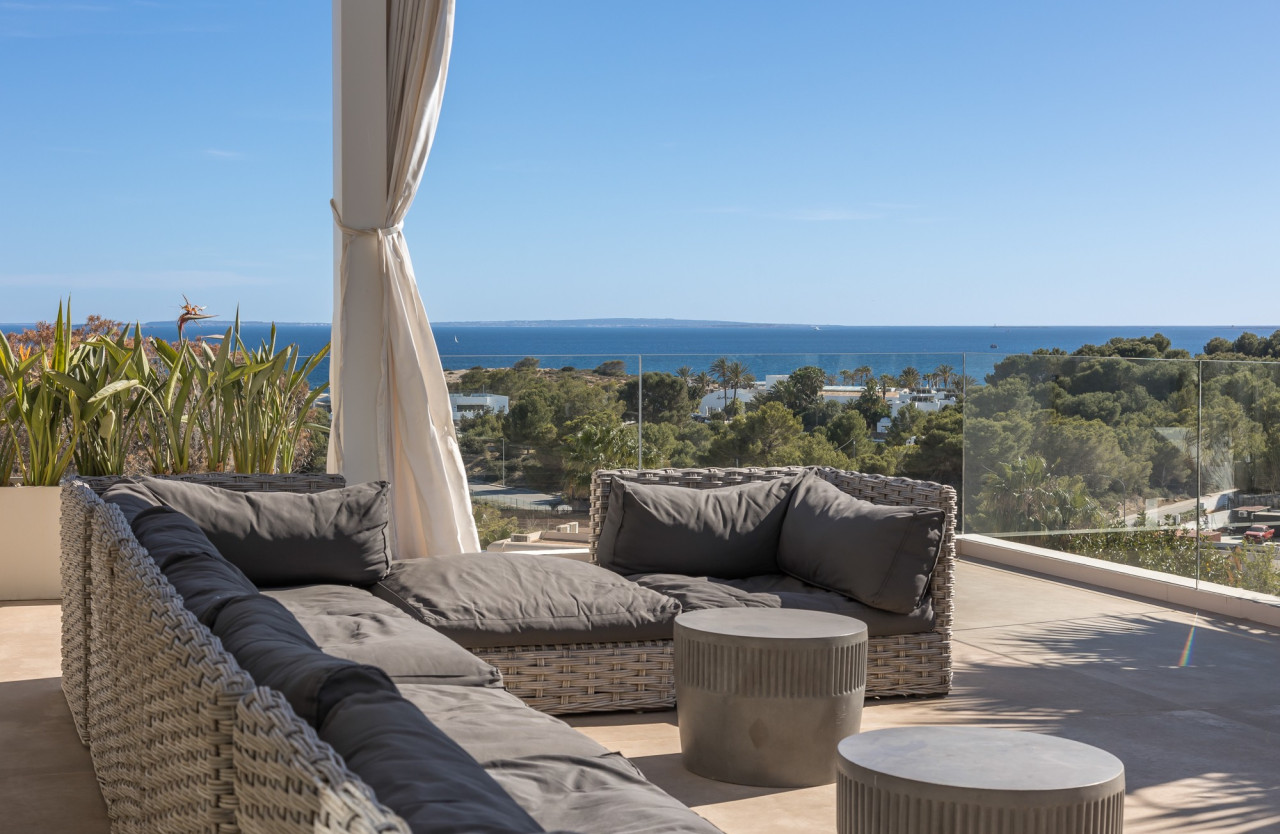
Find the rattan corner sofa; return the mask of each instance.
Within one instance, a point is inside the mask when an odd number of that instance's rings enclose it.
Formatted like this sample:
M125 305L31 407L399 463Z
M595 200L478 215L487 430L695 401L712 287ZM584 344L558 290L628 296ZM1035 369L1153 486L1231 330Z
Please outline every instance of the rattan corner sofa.
M278 693L259 684L189 609L116 507L99 496L120 479L84 478L63 483L63 687L80 736L90 749L115 830L251 832L412 831ZM504 721L533 722L534 711L561 713L668 708L674 704L673 651L670 639L544 641L535 644L466 646L480 659L498 667L506 690L524 701L528 717L504 704ZM955 493L947 486L819 469L820 476L848 494L885 505L934 507L946 511L945 532L929 590L933 624L928 632L872 639L868 674L868 695L937 695L949 690ZM775 479L798 473L796 468L771 469L619 471L597 473L592 485L592 551L597 552L602 523L618 480L706 488ZM593 754L576 759L637 787L641 803L634 814L656 832L711 832L715 829L642 779L632 765ZM258 476L215 474L182 478L239 492L274 491L313 493L343 486L338 476ZM577 750L573 731L546 717L533 734ZM526 794L522 806L556 801Z

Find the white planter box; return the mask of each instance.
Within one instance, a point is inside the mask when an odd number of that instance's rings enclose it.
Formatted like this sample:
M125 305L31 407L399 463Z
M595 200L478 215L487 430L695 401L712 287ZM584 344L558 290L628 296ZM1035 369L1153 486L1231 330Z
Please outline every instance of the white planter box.
M0 600L60 599L60 487L0 487Z

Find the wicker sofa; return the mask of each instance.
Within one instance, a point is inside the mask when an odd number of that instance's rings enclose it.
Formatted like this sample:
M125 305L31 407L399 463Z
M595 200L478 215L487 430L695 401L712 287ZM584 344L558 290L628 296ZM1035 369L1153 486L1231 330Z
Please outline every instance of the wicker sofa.
M827 467L813 467L815 473L845 493L874 504L936 508L946 512L941 546L929 588L933 612L932 629L917 633L872 637L868 642L867 697L946 695L952 682L951 648L954 590L956 495L954 488L931 482L850 472ZM616 481L670 485L693 489L708 489L793 476L805 471L804 467L632 470L605 470L594 473L591 489L590 516L590 548L594 559ZM648 645L654 673L644 677L670 681L671 641L660 641ZM652 694L673 704L672 690Z
M259 687L192 613L136 539L119 509L98 497L118 479L88 478L66 482L63 492L63 688L82 739L89 747L117 830L298 831L409 831L405 823L391 812L275 691ZM507 690L545 713L667 708L673 704L672 647L670 639L475 648L472 652L501 669ZM950 683L950 643L955 495L947 486L820 469L821 476L848 493L878 503L937 507L946 510L945 537L930 590L935 618L931 632L873 639L868 679L870 695L925 695L946 693ZM592 493L592 546L594 551L616 478L704 488L784 477L796 469L621 471L596 473ZM215 474L185 478L236 491L318 492L343 485L339 476L250 476Z
M82 740L89 747L114 831L234 832L490 832L494 834L532 834L550 829L537 820L572 818L568 831L613 830L608 814L630 820L621 830L713 834L717 829L647 781L633 765L552 718L542 716L506 692L476 685L397 684L399 705L427 715L430 728L456 758L426 777L435 749L420 757L421 768L365 753L365 764L400 771L400 783L441 779L425 809L419 800L414 826L391 810L401 806L374 793L354 760L345 760L324 739L332 724L302 718L295 700L256 683L243 666L245 655L234 654L175 590L155 554L143 548L120 507L99 497L115 479L89 479L63 483L63 688ZM318 491L341 484L333 478L209 476L197 480L236 490ZM464 798L454 796L450 770L456 764L502 783L487 799L502 799L517 812L510 824L485 801L471 801L465 792L475 787L474 774L455 781ZM443 733L466 735L457 743ZM517 749L502 755L494 748Z

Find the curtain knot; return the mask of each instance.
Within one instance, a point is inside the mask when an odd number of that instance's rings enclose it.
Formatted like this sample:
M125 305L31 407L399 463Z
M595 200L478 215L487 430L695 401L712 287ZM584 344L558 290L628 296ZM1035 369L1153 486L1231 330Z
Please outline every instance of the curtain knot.
M402 232L403 222L387 227L355 228L346 225L342 219L334 199L330 199L330 204L335 222L344 234L353 236L372 235L382 239L393 234Z

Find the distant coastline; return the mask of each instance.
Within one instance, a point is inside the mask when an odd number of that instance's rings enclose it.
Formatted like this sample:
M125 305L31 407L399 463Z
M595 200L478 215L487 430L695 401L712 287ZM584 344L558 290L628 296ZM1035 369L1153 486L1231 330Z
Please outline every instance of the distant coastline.
M788 323L666 318L610 318L432 321L432 327L461 328L501 327L540 328L758 328L766 329L817 328L840 330L895 329L943 329L952 330L1015 329L1023 331L1075 329L1101 330L1112 329L1125 332L1143 331L1148 334L1164 330L1215 329L1234 331L1248 330L1265 335L1277 325L1207 324L1203 325L1114 324L1104 325L1020 325L1012 324L972 325L936 325L833 324L818 322ZM241 319L241 325L289 327L331 327L331 322L281 321ZM193 325L203 330L224 330L232 324L234 317L220 317ZM11 332L34 326L35 322L0 322L0 331ZM173 327L173 320L153 320L140 323L145 328Z
M624 360L627 374L642 370L674 373L683 366L702 371L721 355L743 363L756 377L788 373L803 365L815 365L832 374L865 364L879 374L900 374L905 367L927 370L947 364L981 381L1004 356L1057 347L1070 352L1086 344L1104 344L1113 337L1134 338L1161 332L1177 347L1199 355L1211 338L1234 339L1246 330L1266 338L1280 326L1128 326L848 326L781 324L689 323L680 319L572 319L562 324L534 322L496 324L435 322L432 327L442 363L447 370L481 367L508 367L525 356L539 359L543 367L592 369L609 360ZM277 344L298 343L304 356L319 350L331 337L328 323L276 322ZM221 317L188 325L187 336L221 336L234 320ZM243 321L242 336L247 344L255 346L270 337L271 322ZM144 334L172 341L178 338L174 321L143 323ZM312 376L312 385L328 380L327 356ZM0 332L22 331L22 324L0 324Z

